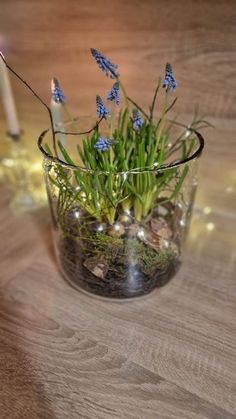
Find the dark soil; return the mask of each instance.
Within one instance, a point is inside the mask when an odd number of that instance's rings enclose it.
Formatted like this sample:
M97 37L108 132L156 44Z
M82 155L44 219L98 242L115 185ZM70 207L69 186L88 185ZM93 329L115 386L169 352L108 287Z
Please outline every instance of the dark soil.
M180 264L178 259L171 260L164 268L158 268L154 274L150 276L143 273L138 264L128 264L128 260L121 261L120 259L114 260L109 266L104 279L95 275L83 265L84 261L84 254L78 241L68 237L61 237L59 244L59 255L61 267L68 280L86 291L101 296L113 298L128 298L146 295L156 288L164 285L173 277L179 268Z

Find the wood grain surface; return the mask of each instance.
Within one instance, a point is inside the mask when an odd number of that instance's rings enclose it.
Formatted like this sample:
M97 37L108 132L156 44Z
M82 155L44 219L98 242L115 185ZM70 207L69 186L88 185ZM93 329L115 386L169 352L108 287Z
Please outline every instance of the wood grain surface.
M236 142L236 9L234 0L204 0L194 1L134 0L129 2L122 0L40 0L1 0L0 5L0 46L8 60L37 90L47 101L50 79L55 75L61 80L71 108L76 115L94 113L94 98L97 92L101 94L109 88L110 82L97 69L89 55L89 47L99 48L120 65L120 70L132 96L146 107L149 103L153 87L167 60L173 64L178 82L178 110L184 121L190 120L196 102L216 128L205 131L206 148L201 160L197 200L182 268L172 281L146 298L125 302L112 302L94 298L74 290L61 278L55 263L50 232L50 218L47 208L34 213L14 215L9 209L11 192L6 184L0 186L0 419L230 419L236 418L236 212ZM36 137L48 124L47 115L34 98L12 78L21 123L29 151L36 154ZM0 105L1 154L6 153L5 119Z

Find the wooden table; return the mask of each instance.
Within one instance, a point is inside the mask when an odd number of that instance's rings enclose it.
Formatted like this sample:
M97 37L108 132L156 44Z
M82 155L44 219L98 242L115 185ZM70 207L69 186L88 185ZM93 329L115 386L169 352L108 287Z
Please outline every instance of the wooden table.
M192 103L198 102L216 128L205 131L207 146L200 165L200 185L183 267L172 281L146 298L127 302L102 301L74 290L61 278L56 266L51 241L48 209L17 216L9 211L11 195L7 185L1 184L0 192L0 419L189 419L236 419L236 311L235 307L236 285L236 196L235 142L236 134L235 110L236 96L235 70L236 12L234 1L137 1L43 1L12 0L1 4L1 42L7 51L10 62L46 97L49 79L56 74L62 81L74 112L94 109L94 95L108 86L108 82L88 59L88 47L94 46L103 50L122 66L125 80L137 100L147 105L150 100L151 89L166 60L170 60L175 66L179 84L179 111L183 112L185 121L191 118ZM47 122L39 105L13 80L21 120L28 138L36 136ZM4 118L1 114L1 133L5 132ZM78 85L78 97L73 96L76 89L74 79ZM28 146L34 153L34 140Z

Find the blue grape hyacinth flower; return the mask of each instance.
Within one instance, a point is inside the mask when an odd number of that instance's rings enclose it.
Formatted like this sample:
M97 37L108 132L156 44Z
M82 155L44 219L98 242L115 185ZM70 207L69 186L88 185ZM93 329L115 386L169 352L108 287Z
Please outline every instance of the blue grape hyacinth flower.
M166 89L166 91L171 90L176 91L177 83L175 77L174 78L172 67L170 63L168 63L166 64L165 73L165 79L164 79L162 87Z
M112 102L113 100L115 104L118 105L120 104L119 86L119 82L115 82L113 86L112 85L112 89L108 92L107 96L107 100Z
M66 100L66 98L60 86L59 81L55 78L53 78L51 83L51 87L52 99L55 103L61 104L65 104Z
M114 83L111 89L108 93L107 96L107 100L109 100L111 102L115 101L113 102L117 105L121 104L120 103L119 86L118 80L116 83Z
M97 94L96 98L97 114L98 118L104 118L106 119L110 113L110 110L106 107L105 106L100 96L98 95Z
M103 137L99 137L98 141L95 143L94 148L98 150L99 151L106 151L112 146L113 142L113 140Z
M93 48L91 48L91 52L97 63L99 67L106 75L107 76L113 79L117 78L118 76L117 70L118 66L109 60L107 57L97 50Z
M133 123L133 127L135 130L139 130L143 125L144 124L144 120L142 119L138 110L139 109L133 109L132 113L133 119L132 117Z

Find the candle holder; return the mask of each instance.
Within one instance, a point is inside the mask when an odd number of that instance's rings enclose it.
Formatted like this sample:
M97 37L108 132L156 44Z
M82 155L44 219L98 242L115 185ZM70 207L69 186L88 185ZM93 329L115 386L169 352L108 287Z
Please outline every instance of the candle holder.
M0 180L10 187L9 188L12 192L12 197L9 205L13 212L17 214L27 211L34 211L46 205L46 194L43 179L41 162L33 156L25 146L23 138L23 135L19 136L8 136L7 140L8 146L4 157L1 158L0 165Z

